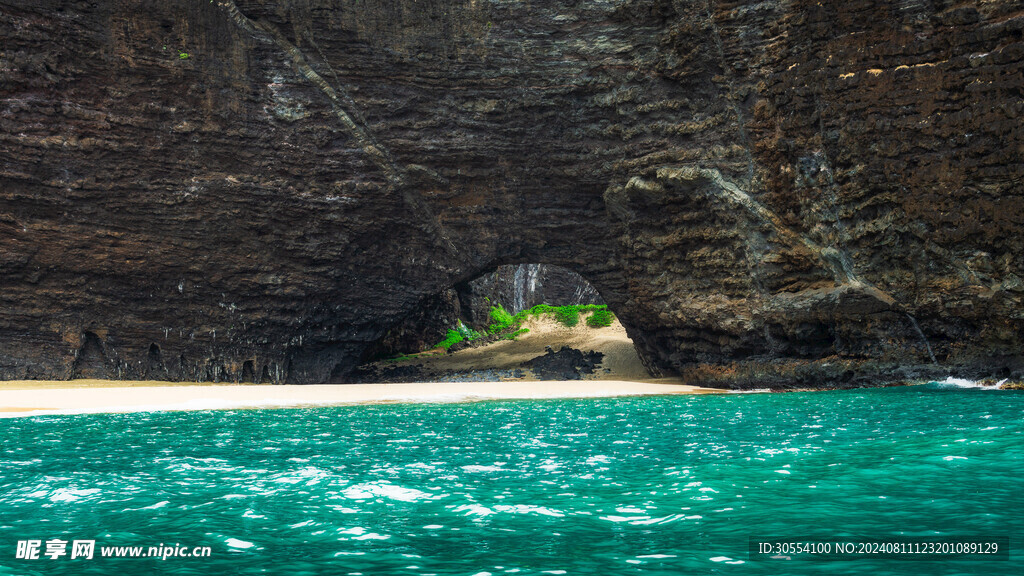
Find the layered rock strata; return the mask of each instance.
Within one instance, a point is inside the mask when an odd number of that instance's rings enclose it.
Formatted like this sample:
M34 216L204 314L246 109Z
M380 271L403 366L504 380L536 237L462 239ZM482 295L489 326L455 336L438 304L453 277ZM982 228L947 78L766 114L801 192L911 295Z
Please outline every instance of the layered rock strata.
M1017 1L881 0L736 2L664 0L366 0L23 2L0 2L0 378L104 377L295 382L343 381L368 348L427 299L504 264L541 263L566 267L587 279L621 319L650 369L720 386L871 381L942 373L1021 374L1024 156L1024 15Z

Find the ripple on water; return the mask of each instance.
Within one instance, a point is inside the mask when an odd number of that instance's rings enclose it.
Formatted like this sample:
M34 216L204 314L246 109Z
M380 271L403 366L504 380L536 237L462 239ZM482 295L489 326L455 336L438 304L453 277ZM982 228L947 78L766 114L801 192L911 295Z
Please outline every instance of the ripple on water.
M678 574L754 570L746 551L748 535L882 534L898 529L909 535L973 535L1022 533L1024 497L1017 487L1024 458L1020 395L950 386L808 394L765 394L478 403L457 405L392 405L283 410L34 417L7 420L0 474L0 540L15 541L28 535L98 537L97 545L155 544L170 539L214 548L206 573L371 574ZM866 561L857 564L858 573L923 574L917 563L884 564ZM1013 562L970 564L965 572L1012 574ZM808 561L774 569L789 574L819 574L820 565Z

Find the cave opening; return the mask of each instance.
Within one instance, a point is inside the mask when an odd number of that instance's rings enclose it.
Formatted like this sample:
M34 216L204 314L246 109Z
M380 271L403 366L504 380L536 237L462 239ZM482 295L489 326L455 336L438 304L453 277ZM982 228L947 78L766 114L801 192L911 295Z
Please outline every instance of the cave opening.
M72 369L72 378L79 379L102 379L108 377L107 357L102 340L95 332L85 331L82 336L81 344L76 353Z
M151 343L147 355L146 365L144 373L144 378L152 380L157 380L166 379L166 369L163 362L162 355L159 345L155 343Z
M454 373L479 372L480 379L513 377L540 357L550 356L569 367L558 372L545 372L545 379L577 379L595 372L609 377L650 378L651 373L641 360L625 328L594 285L578 273L559 266L540 263L521 263L495 266L473 278L455 283L441 292L421 299L402 320L390 327L381 338L372 344L363 357L362 365L383 364L403 379L435 377L445 378ZM420 374L402 362L423 360L428 369L443 365L448 368ZM370 381L366 374L379 375L380 371L357 370L354 381ZM456 351L460 360L451 359Z
M254 364L252 360L246 360L243 364L242 371L240 379L241 382L247 382L258 383L254 367Z

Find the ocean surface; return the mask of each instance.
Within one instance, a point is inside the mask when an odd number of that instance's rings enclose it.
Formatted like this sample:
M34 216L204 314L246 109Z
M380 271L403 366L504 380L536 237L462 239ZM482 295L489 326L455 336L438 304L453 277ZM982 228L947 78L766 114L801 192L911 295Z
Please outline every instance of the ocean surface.
M453 404L399 404L320 408L36 416L0 420L0 574L330 574L349 575L660 574L1021 574L1024 570L1024 393L931 384L923 386L811 393L638 397L609 399L500 401ZM1010 554L935 560L750 554L751 538L796 541L1000 541ZM137 547L143 553L196 552L197 557L110 557ZM70 556L77 539L82 556L93 540L93 558Z

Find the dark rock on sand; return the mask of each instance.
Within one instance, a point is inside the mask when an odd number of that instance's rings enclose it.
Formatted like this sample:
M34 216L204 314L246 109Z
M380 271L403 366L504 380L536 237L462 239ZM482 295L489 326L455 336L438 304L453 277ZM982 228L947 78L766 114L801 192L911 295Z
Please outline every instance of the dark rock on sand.
M428 380L421 365L403 365L397 366L363 365L350 372L347 377L348 383L389 383L412 382L420 382Z
M600 365L604 357L603 353L592 351L585 353L577 349L562 347L556 352L550 349L543 355L523 363L523 366L532 370L536 377L541 380L579 380L585 375L593 374Z

